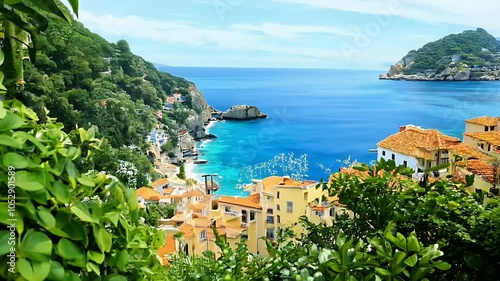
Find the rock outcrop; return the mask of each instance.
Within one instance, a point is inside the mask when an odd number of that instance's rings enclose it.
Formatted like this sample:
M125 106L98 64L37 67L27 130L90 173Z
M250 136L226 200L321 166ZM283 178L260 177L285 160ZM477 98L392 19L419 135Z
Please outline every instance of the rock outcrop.
M250 120L262 118L267 118L267 115L266 115L259 110L256 106L242 105L237 105L239 106L234 106L229 109L222 114L222 119L227 120Z

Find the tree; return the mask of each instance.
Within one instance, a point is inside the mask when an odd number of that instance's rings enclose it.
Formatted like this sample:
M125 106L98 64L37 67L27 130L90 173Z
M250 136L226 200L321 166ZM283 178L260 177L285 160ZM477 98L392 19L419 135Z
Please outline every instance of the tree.
M181 179L186 180L185 166L183 163L180 167L179 173L176 175Z

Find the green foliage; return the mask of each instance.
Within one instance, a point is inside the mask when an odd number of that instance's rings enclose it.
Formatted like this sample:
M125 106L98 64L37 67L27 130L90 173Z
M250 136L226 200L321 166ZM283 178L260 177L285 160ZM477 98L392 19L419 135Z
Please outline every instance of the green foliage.
M179 172L177 175L180 179L186 180L186 177L185 166L183 163L180 167Z
M339 234L329 248L321 248L311 243L302 244L289 240L291 233L285 229L280 232L277 246L266 240L268 247L269 257L253 256L249 254L244 243L240 243L234 251L229 247L225 238L216 235L216 244L222 249L222 256L216 259L213 253L207 251L203 257L192 257L182 256L173 261L168 267L166 272L167 280L312 280L337 280L341 281L360 280L426 280L430 273L449 269L450 265L440 260L443 255L438 245L426 247L420 242L414 233L406 237L399 233L393 235L393 225L389 225L385 231L376 233L373 237L368 240L349 238L343 234Z
M0 267L0 275L4 279L15 280L95 280L100 276L105 276L105 280L111 280L112 276L132 280L149 279L153 272L143 268L153 269L160 266L155 250L165 243L165 235L148 225L141 224L139 220L137 199L134 191L126 187L114 177L101 173L83 174L75 167L75 162L85 152L89 158L100 143L93 130L78 129L75 133L81 141L81 145L73 144L67 134L62 131L62 124L56 123L51 119L40 125L37 114L16 100L1 102L0 137L0 192L2 200L1 205L0 224L7 226L14 222L16 236L14 248L18 259L16 273L8 272L6 254L11 250L3 246L0 261L4 266ZM1 245L10 245L8 239L11 234L7 231L0 231ZM15 203L15 208L8 208L8 203Z
M167 143L161 146L161 153L166 153L170 152L174 149L174 145L172 141L170 139Z
M156 204L147 204L149 205L145 209L141 209L139 212L140 217L144 219L147 224L152 226L154 227L158 226L158 223L159 219L169 219L173 217L175 215L176 211L176 206L173 204L169 204L165 206L163 206Z
M491 35L483 29L479 28L475 31L471 30L465 31L459 34L452 34L433 42L427 44L416 51L410 53L414 58L415 63L410 67L405 70L405 74L415 74L419 72L423 72L428 69L435 69L438 74L447 67L447 64L451 62L451 56L456 55L461 55L461 62L471 66L477 65L482 66L489 62L493 63L497 62L492 54L500 51L500 43ZM489 52L482 51L483 48L488 49ZM449 59L442 59L449 56Z
M405 236L415 233L416 237L425 244L439 244L446 252L442 259L452 265L451 270L445 273L434 273L434 279L445 278L449 280L494 280L499 274L498 263L500 259L493 240L500 225L497 219L498 213L498 205L493 203L486 208L482 206L483 197L468 193L462 184L446 180L439 180L430 184L426 179L420 183L401 177L413 173L402 167L396 167L393 161L381 161L370 167L363 165L360 169L366 176L340 174L330 185L322 182L321 187L329 192L331 196L338 196L340 203L355 214L353 218L343 215L337 216L334 226L316 225L303 218L302 221L309 233L303 241L326 247L334 241L339 232L356 237L370 237L385 225L392 222L396 223L400 232Z

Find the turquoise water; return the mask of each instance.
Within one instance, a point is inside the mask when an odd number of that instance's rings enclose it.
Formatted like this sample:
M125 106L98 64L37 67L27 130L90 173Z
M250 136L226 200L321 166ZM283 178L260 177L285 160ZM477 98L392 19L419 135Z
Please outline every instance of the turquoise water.
M243 168L267 160L280 153L293 153L297 156L307 153L309 166L308 178L315 180L328 177L329 171L336 171L343 164L338 161L348 159L369 162L375 160L376 154L367 152L380 141L391 134L396 133L401 125L413 124L428 128L436 128L447 134L460 137L464 129L464 119L484 115L500 115L500 82L462 82L458 83L385 81L378 80L378 72L364 71L295 69L188 68L170 67L163 70L195 82L210 104L220 110L225 110L233 105L244 104L255 105L268 115L268 119L243 122L227 121L216 123L208 130L220 138L202 144L201 152L205 154L199 158L208 159L209 164L196 166L193 171L198 174L207 173L216 173L220 175L221 193L227 195L244 195L235 188L241 178L240 174Z

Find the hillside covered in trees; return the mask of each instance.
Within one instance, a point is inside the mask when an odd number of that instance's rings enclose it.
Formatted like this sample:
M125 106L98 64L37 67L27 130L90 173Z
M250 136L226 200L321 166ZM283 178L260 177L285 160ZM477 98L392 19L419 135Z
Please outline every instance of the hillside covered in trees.
M436 41L428 43L419 49L411 51L391 68L387 75L380 78L389 78L411 80L437 80L441 81L445 80L452 81L456 80L460 81L465 80L498 80L500 67L500 43L497 39L481 27L476 30L468 30L458 34L452 34L444 37Z
M132 53L127 42L123 40L116 43L110 43L98 35L93 33L76 20L69 26L60 17L51 16L51 23L38 47L36 60L33 64L26 57L24 65L24 87L18 98L24 103L35 110L43 122L47 118L43 108L49 109L49 115L64 124L64 130L68 133L77 126L87 128L95 126L96 136L107 140L101 151L96 153L91 160L81 164L81 168L115 173L119 167L119 160L132 163L138 171L138 185L146 184L149 176L155 176L150 160L145 156L148 145L145 141L147 136L158 122L165 126L173 142L177 140L177 128L183 125L189 116L185 107L191 107L189 87L192 83L185 80L157 70L152 64ZM182 94L186 99L185 104L179 104L168 114L164 114L160 120L155 114L162 110L166 99L174 91ZM170 143L168 147L173 148L175 143Z

